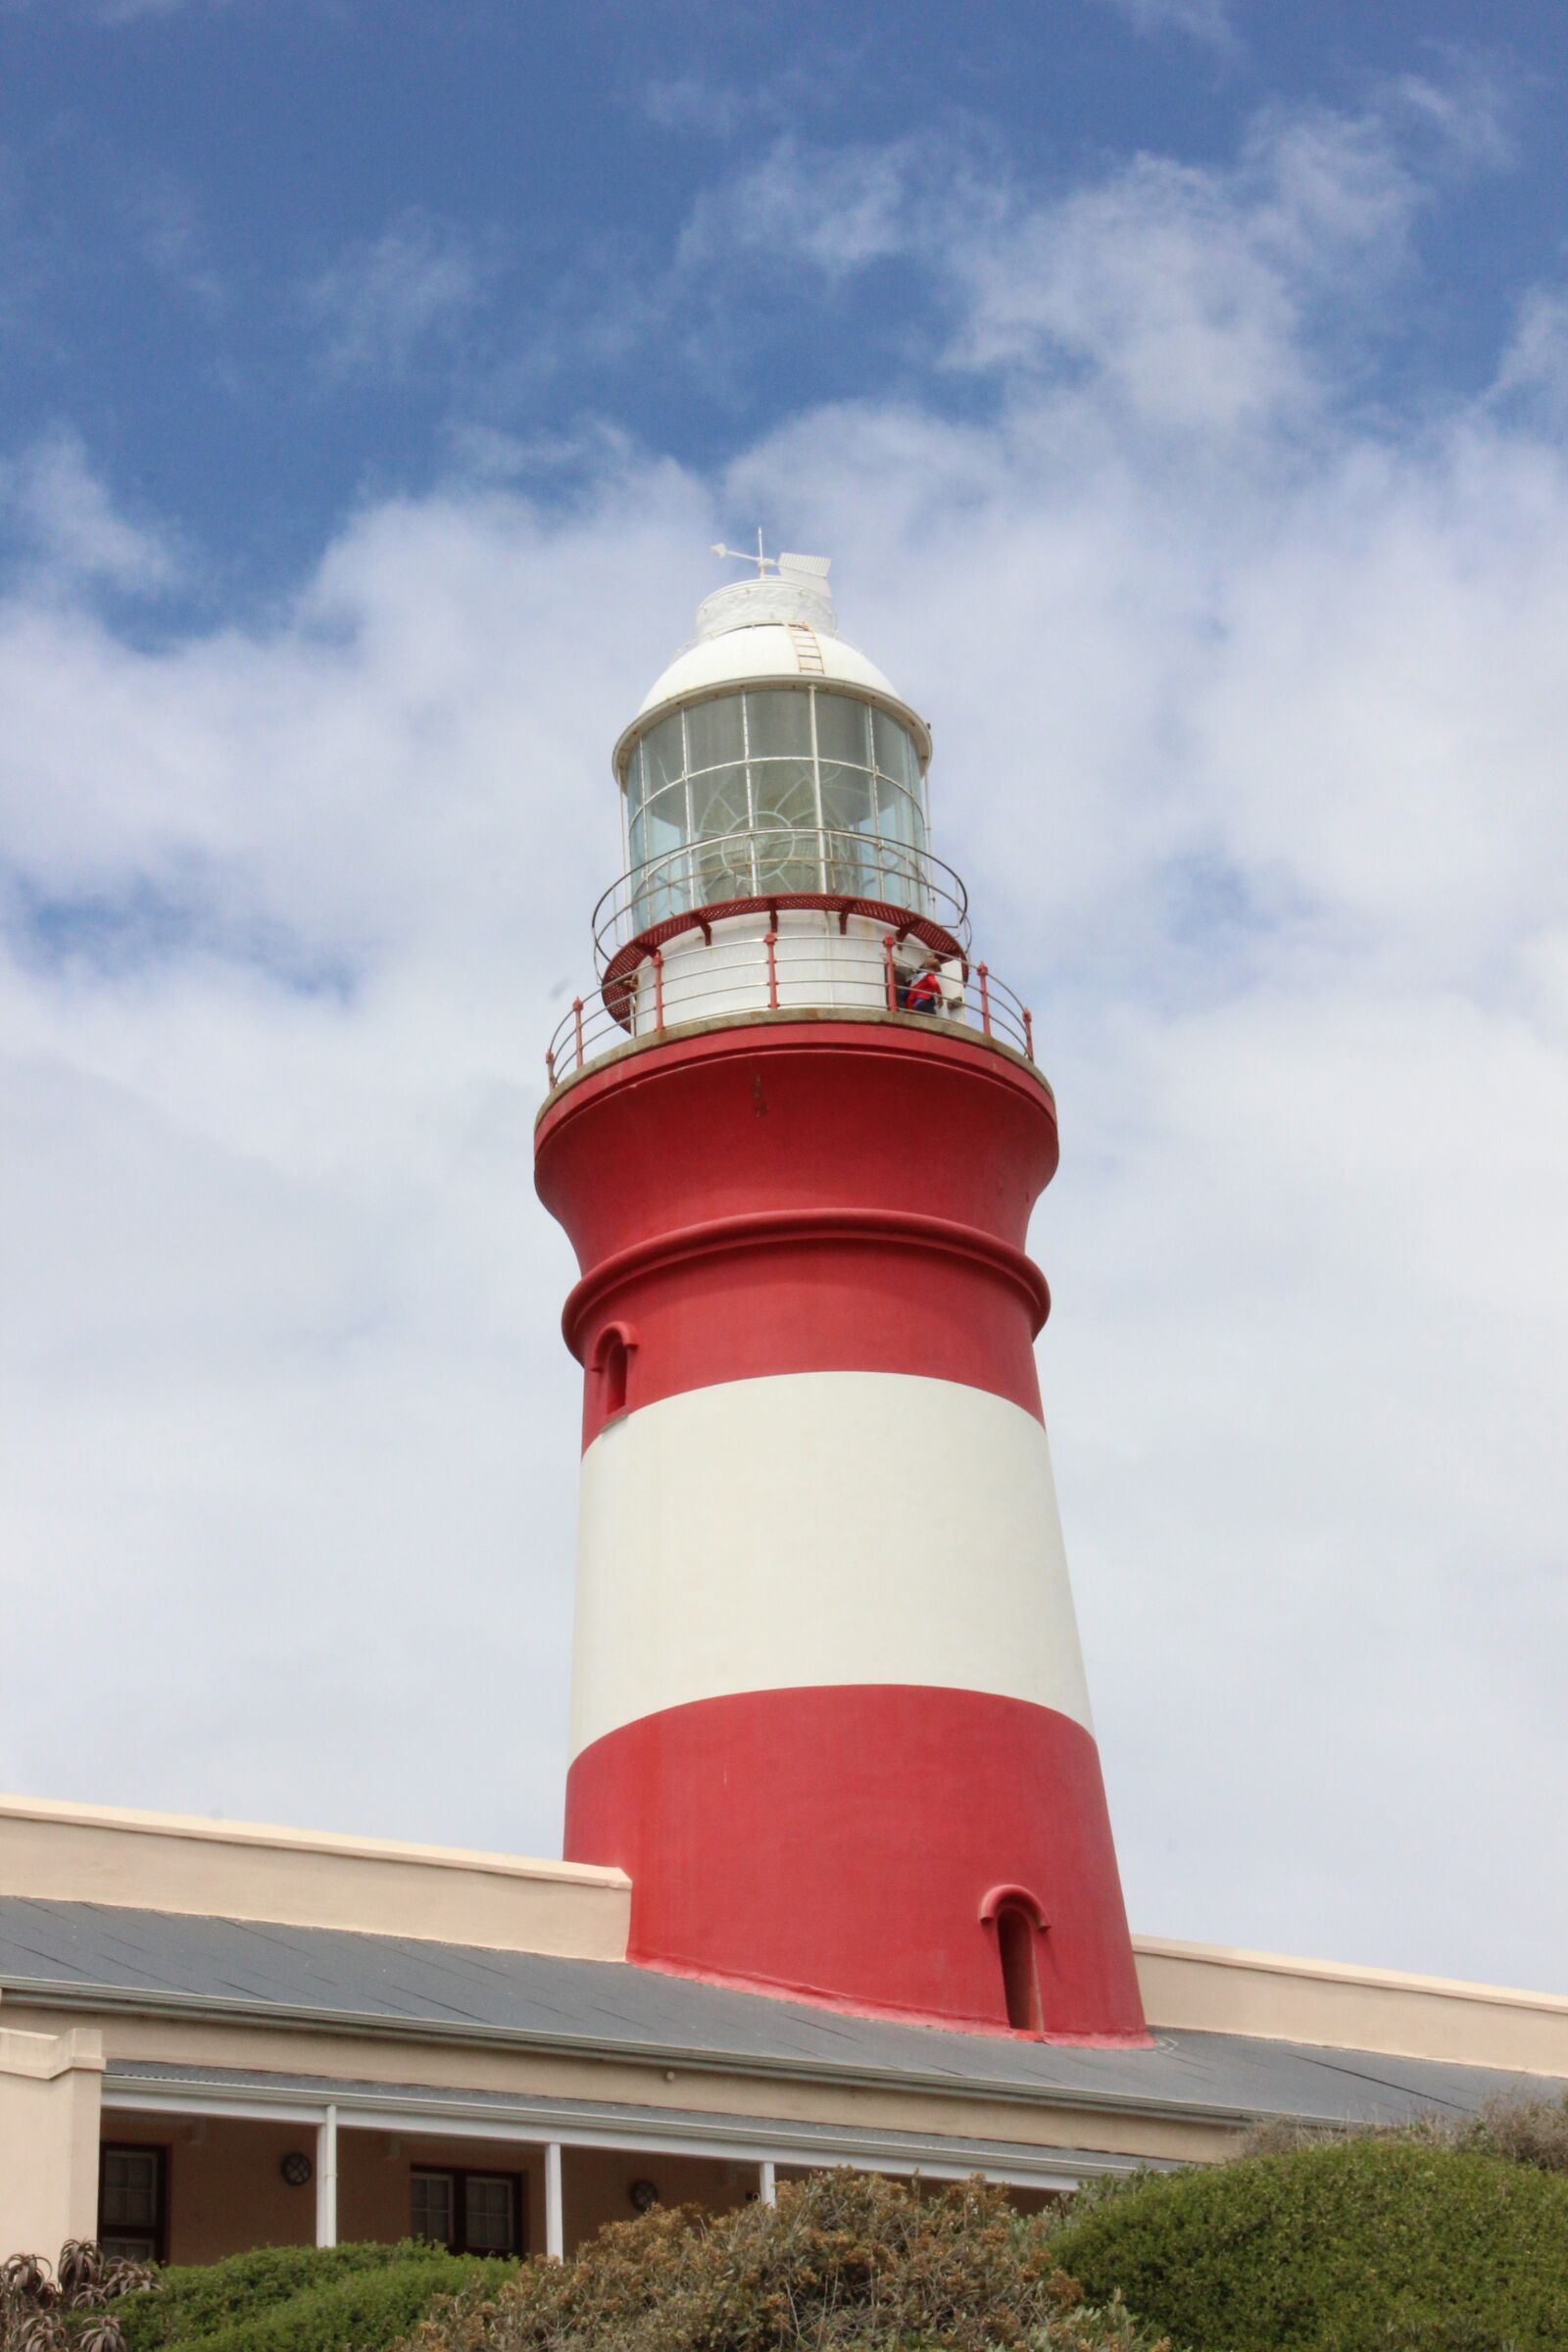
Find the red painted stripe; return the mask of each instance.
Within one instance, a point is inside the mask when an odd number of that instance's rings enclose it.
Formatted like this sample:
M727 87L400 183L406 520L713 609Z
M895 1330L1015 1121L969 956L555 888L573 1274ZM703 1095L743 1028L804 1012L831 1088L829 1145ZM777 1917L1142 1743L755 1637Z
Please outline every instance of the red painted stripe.
M563 1333L572 1353L584 1359L583 1336L603 1320L600 1310L606 1295L621 1290L628 1282L689 1263L698 1257L758 1249L767 1252L783 1248L831 1246L913 1250L951 1255L987 1271L1020 1291L1031 1317L1032 1337L1043 1327L1049 1313L1050 1294L1044 1277L1025 1252L954 1221L890 1209L847 1210L829 1208L747 1213L685 1227L634 1245L595 1267L570 1292L563 1315Z
M583 1276L567 1304L567 1341L591 1368L612 1325L633 1339L623 1398L626 1409L720 1381L809 1370L901 1371L981 1387L1041 1415L1032 1343L1049 1297L1023 1248L1030 1209L1056 1165L1054 1107L1042 1081L983 1045L848 1021L723 1029L644 1051L572 1088L539 1122L536 1174L540 1195L573 1239ZM584 1445L607 1415L605 1384L591 1371L585 1386Z
M598 1740L574 1761L567 1781L566 1858L624 1867L633 1881L630 1957L645 1964L842 2006L980 2031L1008 2031L995 1899L1011 1889L1033 1899L1046 1926L1032 1937L1047 2038L1139 2042L1147 2038L1094 1738L1056 1711L984 1693L904 1686L853 1686L758 1692L693 1703L645 1718Z

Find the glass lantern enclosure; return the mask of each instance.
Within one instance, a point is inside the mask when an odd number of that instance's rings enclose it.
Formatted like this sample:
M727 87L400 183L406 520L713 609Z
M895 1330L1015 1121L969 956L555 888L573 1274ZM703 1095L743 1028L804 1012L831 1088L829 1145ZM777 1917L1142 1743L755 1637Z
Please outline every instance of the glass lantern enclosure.
M634 927L640 930L677 914L717 903L798 893L868 898L926 912L924 783L914 741L895 716L844 691L805 684L722 694L671 712L638 740L626 766L625 805Z

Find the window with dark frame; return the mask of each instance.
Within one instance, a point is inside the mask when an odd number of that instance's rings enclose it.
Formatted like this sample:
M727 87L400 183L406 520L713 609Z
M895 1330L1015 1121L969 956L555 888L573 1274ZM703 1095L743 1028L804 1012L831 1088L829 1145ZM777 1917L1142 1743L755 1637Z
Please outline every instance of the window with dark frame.
M523 2251L523 2180L519 2174L419 2166L411 2170L411 2235L445 2246L456 2253L517 2256Z
M167 2151L163 2146L106 2143L100 2149L99 2213L98 2241L106 2254L136 2260L163 2262L166 2258L167 2225Z

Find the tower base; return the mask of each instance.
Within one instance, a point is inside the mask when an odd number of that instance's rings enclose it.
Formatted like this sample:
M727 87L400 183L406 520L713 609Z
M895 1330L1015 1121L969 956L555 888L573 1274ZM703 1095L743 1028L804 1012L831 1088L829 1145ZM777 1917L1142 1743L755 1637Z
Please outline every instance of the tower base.
M978 1692L911 1686L854 1686L754 1692L671 1708L605 1736L576 1758L568 1778L565 1856L623 1867L633 1880L632 1958L646 1964L865 2012L989 2032L1009 2031L1008 1991L993 1894L1017 1883L1043 1892L1047 1916L1032 1937L1040 2010L1029 2030L1075 2042L1136 2043L1148 2041L1095 1741L1082 1726L1054 1710Z

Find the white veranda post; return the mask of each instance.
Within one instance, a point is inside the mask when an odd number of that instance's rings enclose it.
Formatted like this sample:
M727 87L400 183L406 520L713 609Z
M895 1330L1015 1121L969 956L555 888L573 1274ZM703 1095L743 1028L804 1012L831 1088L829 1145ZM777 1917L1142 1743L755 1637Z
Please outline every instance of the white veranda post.
M336 2246L338 2240L337 2187L338 2183L338 2113L335 2105L327 2105L317 2132L317 2245L324 2247Z
M545 2147L545 2250L548 2257L557 2261L564 2259L564 2243L562 2144L558 2142L550 2142Z

